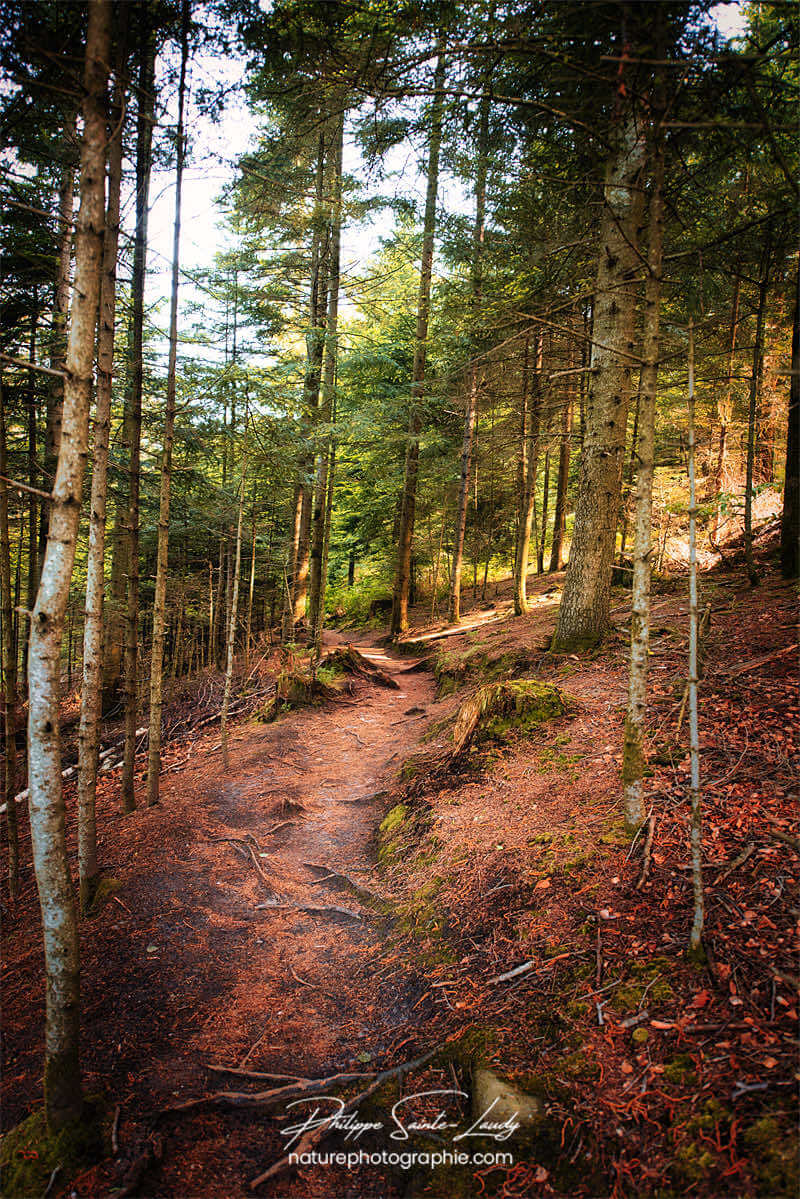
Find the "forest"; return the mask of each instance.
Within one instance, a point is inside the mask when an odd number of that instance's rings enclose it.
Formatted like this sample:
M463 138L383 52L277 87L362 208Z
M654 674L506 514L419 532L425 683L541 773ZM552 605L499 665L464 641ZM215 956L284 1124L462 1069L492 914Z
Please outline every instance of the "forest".
M12 1197L362 1199L793 1197L797 1194L800 787L797 584L800 567L800 8L763 0L1 0L0 675L2 682L2 1195Z

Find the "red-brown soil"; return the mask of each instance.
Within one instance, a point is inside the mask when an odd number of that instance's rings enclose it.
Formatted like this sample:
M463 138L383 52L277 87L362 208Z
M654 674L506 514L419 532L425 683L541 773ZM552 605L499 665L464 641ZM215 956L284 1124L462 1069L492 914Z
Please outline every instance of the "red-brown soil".
M534 674L574 697L567 715L453 776L401 793L396 774L432 723L454 709L469 691L436 702L431 674L360 639L401 685L398 692L359 680L353 693L324 707L291 713L270 726L239 724L232 733L230 767L222 770L217 730L194 741L187 761L164 777L161 805L119 820L116 774L100 784L101 858L120 888L99 915L82 923L85 1084L119 1110L119 1152L61 1190L80 1197L111 1195L148 1145L158 1149L139 1181L139 1195L195 1198L250 1195L249 1182L283 1154L282 1113L207 1107L165 1114L164 1109L214 1091L270 1087L209 1069L213 1065L314 1077L394 1065L478 1030L487 1061L543 1096L548 1132L503 1169L468 1168L456 1180L377 1168L306 1167L262 1188L265 1196L389 1198L405 1195L778 1195L787 1175L762 1142L790 1135L796 1065L796 848L797 728L795 595L771 575L753 592L736 572L703 578L714 608L701 701L709 966L693 967L684 956L692 905L687 868L685 731L675 736L686 649L686 602L680 585L654 597L649 800L657 817L649 878L638 888L643 837L630 853L615 831L626 678L625 597L621 592L613 618L621 624L600 652L588 658L552 658L543 649L558 603L552 578L533 586L534 612L515 620L502 610L469 617L446 648L535 649ZM4 1121L8 1128L41 1101L43 982L36 891L28 868L20 901L5 914L3 975ZM376 828L391 804L402 798L412 816L389 866L376 864ZM468 1085L463 1059L439 1060L404 1083L405 1092ZM343 874L395 906L389 918L322 869ZM505 984L492 978L527 961L532 968ZM360 915L299 911L301 906L340 907Z

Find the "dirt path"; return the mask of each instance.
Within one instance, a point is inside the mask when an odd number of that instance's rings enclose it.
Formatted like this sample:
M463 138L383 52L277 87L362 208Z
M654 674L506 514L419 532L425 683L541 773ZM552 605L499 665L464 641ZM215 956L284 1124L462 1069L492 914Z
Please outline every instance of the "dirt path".
M101 915L83 928L85 1059L88 1089L104 1092L120 1104L120 1158L135 1159L152 1137L159 1109L217 1088L238 1088L236 1077L207 1070L212 1064L315 1077L346 1068L364 1070L409 1038L412 996L393 985L386 961L386 920L360 903L353 890L325 873L340 872L376 894L383 884L375 869L374 838L388 801L380 794L423 732L433 689L431 677L373 647L361 648L399 683L399 691L359 681L353 694L322 709L293 713L268 726L249 724L233 730L230 769L223 774L215 734L198 743L188 768L166 776L161 808L104 824L103 857L121 887ZM205 1110L165 1121L163 1159L149 1168L138 1192L145 1195L220 1198L248 1194L247 1183L282 1152L274 1119ZM33 976L39 967L34 928L24 970L4 991L6 1017L12 1008L6 1076L38 1078L30 1057L41 1053L39 1020L33 1019L27 997L42 993ZM107 1166L87 1177L77 1195L106 1194L118 1179ZM284 1180L271 1194L315 1195L314 1183ZM328 906L358 912L360 917L296 909ZM20 1093L21 1113L39 1097ZM263 876L248 855L251 844Z

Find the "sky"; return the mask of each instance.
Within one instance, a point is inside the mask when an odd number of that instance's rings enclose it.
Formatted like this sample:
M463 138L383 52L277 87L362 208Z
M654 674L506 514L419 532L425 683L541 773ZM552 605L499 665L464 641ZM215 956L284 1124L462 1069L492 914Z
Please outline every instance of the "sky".
M189 89L222 85L230 94L217 122L197 113L190 104L189 130L191 150L184 178L182 212L181 267L188 273L212 266L215 254L226 248L223 208L217 203L224 186L235 177L237 159L253 145L258 129L238 87L243 81L244 62L200 53L192 59L189 75ZM174 214L174 171L154 171L151 184L147 302L152 318L165 329L167 325ZM394 221L391 212L382 212L343 232L343 277L363 264L379 246L380 238L389 235ZM424 195L424 180L417 167L415 156L407 147L400 148L389 162L390 180L380 186L386 192L391 186L391 178L402 182L404 194L414 193L421 205ZM726 0L712 8L712 16L723 35L732 37L742 33L745 23L745 0ZM449 210L471 211L470 198L454 179L444 180L439 204ZM203 296L183 274L181 308L203 303ZM345 171L358 171L358 150L350 143L345 146ZM163 119L175 123L178 113L169 111ZM342 310L346 316L348 306L345 299Z

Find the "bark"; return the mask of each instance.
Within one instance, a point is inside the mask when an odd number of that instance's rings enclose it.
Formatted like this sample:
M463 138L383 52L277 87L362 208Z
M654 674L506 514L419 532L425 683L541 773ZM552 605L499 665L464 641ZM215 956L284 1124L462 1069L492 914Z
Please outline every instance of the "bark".
M246 445L243 452L239 496L230 615L226 632L226 665L223 701L221 713L221 747L223 766L227 770L230 766L228 747L228 715L232 682L240 584L242 528L247 462L247 450Z
M324 344L324 370L322 383L321 422L330 426L332 418L337 366L337 342L342 212L342 161L344 126L344 112L338 118L332 162L330 237L328 281L328 302ZM309 606L309 618L313 647L320 653L324 619L324 581L322 576L332 436L328 431L325 446L318 456L314 488Z
M531 536L535 511L535 490L539 444L540 420L540 380L543 357L543 332L538 330L534 365L531 412L528 411L528 347L526 342L525 360L523 368L523 383L520 460L520 485L522 497L515 560L514 597L514 610L516 615L522 615L528 611L526 590Z
M634 336L636 297L636 271L640 261L636 250L642 206L640 179L644 156L644 137L631 110L622 123L607 167L600 235L600 250L594 300L592 369L573 539L553 647L561 652L584 648L597 642L607 627L610 604L611 576L619 508L632 370L636 362Z
M132 302L129 333L130 368L126 387L124 421L124 437L128 447L129 480L125 562L127 569L126 602L124 636L124 716L125 738L121 779L121 795L123 812L132 812L135 807L134 777L138 707L139 578L139 506L143 376L143 332L149 198L155 101L155 42L152 30L144 27L140 49L139 90L139 110L137 122L136 217L132 282Z
M622 512L619 557L619 566L623 570L628 531L629 503L629 497L633 489L633 484L638 456L639 428L642 392L641 372L640 380L636 398L630 453L626 482L621 501Z
M33 489L28 498L28 552L26 606L28 614L32 611L38 586L39 567L37 537L37 502ZM35 377L34 372L29 372L27 403L28 463L28 487L35 489L39 481L37 474L37 411ZM38 300L34 289L34 302L29 344L29 361L35 363L37 358L36 344L38 320ZM22 649L22 679L23 693L27 692L27 650L29 634L29 620L25 620Z
M328 284L330 237L324 215L325 197L327 140L326 133L329 122L325 122L320 132L316 172L314 226L312 238L312 274L309 304L309 327L306 338L306 363L304 383L303 417L306 428L303 443L310 441L318 419L328 300ZM309 578L311 525L314 483L313 477L314 455L304 445L300 454L297 504L290 555L294 565L290 578L291 615L285 624L291 625L290 636L305 617Z
M255 582L256 552L256 539L257 531L255 511L255 492L252 497L253 507L251 538L251 548L248 599L246 625L245 648L245 668L249 667L252 637L252 623Z
M702 817L699 766L698 689L698 611L696 535L695 438L694 415L694 346L692 325L690 320L689 335L688 443L688 464L690 495L689 506L689 635L688 696L690 743L690 850L693 890L693 915L690 936L690 953L696 958L703 958L702 938L704 923L704 900L702 870Z
M44 1085L46 1117L50 1128L58 1128L80 1117L83 1105L79 1058L79 954L77 921L66 846L64 801L62 792L59 720L61 643L80 517L83 474L87 457L89 412L102 257L107 106L106 101L112 10L110 0L89 0L80 174L80 205L76 229L76 268L68 339L62 428L45 555L32 623L29 653L29 806L33 856L43 923L46 982L46 1009Z
M626 830L634 834L647 818L643 796L644 756L644 731L646 712L649 642L652 539L652 504L655 444L655 410L660 340L660 312L663 256L663 196L664 156L662 135L656 132L653 148L653 179L649 211L648 253L643 336L643 362L640 379L638 415L638 464L633 557L631 636L628 703L625 725L622 772L623 788L623 814Z
M163 674L171 487L176 395L178 331L178 304L180 265L181 205L185 150L184 118L190 8L190 0L181 0L181 62L179 82L176 164L176 184L169 336L169 350L161 472L151 659L147 790L147 803L151 806L158 802L160 777L161 721L163 701Z
M8 839L8 871L10 896L13 900L18 893L19 868L18 827L16 802L16 721L17 699L17 665L13 631L13 605L11 585L10 543L8 517L8 488L5 480L8 474L4 396L3 384L0 380L0 618L2 625L2 677L4 748L3 797L6 807L6 819Z
M537 573L541 575L544 571L544 559L546 548L550 479L550 448L548 447L545 454L541 524L541 536L538 547L537 556Z
M800 572L800 271L798 269L793 324L790 393L788 415L784 493L781 529L780 554L781 570L784 578L796 578Z
M461 473L457 504L454 537L453 560L448 609L448 618L452 624L460 621L460 600L464 542L469 494L469 482L477 407L479 372L478 364L473 361L470 367L468 391L461 456ZM479 321L482 286L482 267L484 246L490 105L491 99L488 91L484 90L480 104L476 173L476 211L473 232L471 275L471 318L473 339L476 333Z
M119 239L122 162L122 131L125 100L122 79L124 73L127 9L123 7L120 12L114 97L110 117L111 138L108 151L108 192L104 234L98 328L94 455L90 507L80 724L79 729L78 815L78 855L80 908L85 915L94 895L98 872L95 806L102 690L103 611L106 509L115 325L117 253Z
M717 458L715 469L715 493L719 498L725 487L727 462L729 426L733 415L733 377L739 320L739 310L741 286L741 274L737 266L732 304L729 347L725 393L718 399L717 408L720 424ZM714 539L718 537L722 521L722 508L718 497L714 531Z
M754 482L754 470L756 450L756 420L763 362L764 325L767 294L768 290L771 252L771 227L768 225L763 257L763 267L760 281L749 395L747 453L744 520L744 536L746 569L751 586L757 586L760 580L755 566L753 550L752 505Z
M553 528L553 533L549 571L556 572L562 569L563 561L563 542L566 526L567 495L571 449L573 406L573 384L565 400L562 411L561 435L559 449L558 473Z
M427 173L426 201L423 230L423 241L411 386L411 404L400 517L391 624L391 633L394 638L407 630L413 539L419 459L419 436L421 429L421 405L424 394L427 343L436 221L436 202L438 186L439 161L443 127L445 60L440 47L434 77Z
M67 339L67 327L70 296L70 273L73 239L74 169L71 144L76 138L76 121L73 113L64 130L64 148L65 160L60 173L58 201L59 229L53 304L50 358L50 368L64 371ZM53 377L47 396L44 463L45 487L52 487L60 443L63 407L63 380ZM45 507L42 511L40 557L43 561L49 513Z

